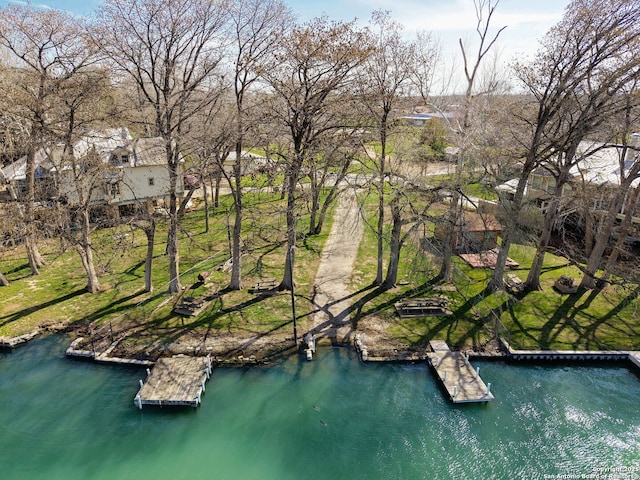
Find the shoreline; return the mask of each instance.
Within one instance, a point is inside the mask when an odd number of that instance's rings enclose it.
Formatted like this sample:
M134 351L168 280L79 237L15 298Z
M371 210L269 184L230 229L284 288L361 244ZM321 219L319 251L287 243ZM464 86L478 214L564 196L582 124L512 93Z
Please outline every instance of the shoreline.
M224 354L207 349L196 348L191 351L181 351L180 347L174 351L164 352L157 350L148 359L114 355L110 353L119 345L119 340L115 342L106 350L99 352L87 349L84 343L89 341L81 336L75 336L65 351L65 357L81 360L86 360L102 364L143 367L153 366L158 359L179 355L198 356L211 355L212 364L222 367L267 367L275 363L280 359L296 355L304 355L304 343L286 346L275 342L268 343L272 348L267 348L246 354L240 350L240 354ZM486 352L463 349L470 359L488 361L506 361L510 363L623 363L640 375L640 351L612 350L521 350L513 349L505 339L500 338L499 350ZM381 364L386 363L428 363L427 346L420 350L408 348L382 347L376 345L364 347L358 340L357 334L352 341L337 343L319 341L318 347L342 348L353 349L363 363ZM55 324L40 328L16 337L0 337L0 351L10 351L27 344L41 336L60 333L70 335L80 329L59 324Z
M501 352L483 352L463 349L470 359L488 361L507 361L511 363L579 363L583 364L609 362L621 363L640 374L640 351L608 350L589 351L549 350L517 350L512 348L505 339L500 338ZM354 339L353 343L338 344L332 343L328 345L318 344L320 348L327 346L353 349L363 363L381 364L386 363L428 363L427 348L422 351L394 349L391 355L388 349L366 349ZM255 355L221 355L210 352L193 352L193 356L206 353L210 354L213 365L224 367L246 367L259 366L268 367L279 359L304 354L304 344L297 345L261 356ZM104 352L99 353L83 348L84 337L79 336L72 340L65 351L65 356L73 359L86 360L103 364L144 367L153 366L157 360L151 360L108 355L116 345ZM60 333L70 333L74 330L57 324L57 326L38 329L26 334L11 338L0 337L0 350L6 352L25 345L39 336ZM165 358L173 355L158 355L158 358Z

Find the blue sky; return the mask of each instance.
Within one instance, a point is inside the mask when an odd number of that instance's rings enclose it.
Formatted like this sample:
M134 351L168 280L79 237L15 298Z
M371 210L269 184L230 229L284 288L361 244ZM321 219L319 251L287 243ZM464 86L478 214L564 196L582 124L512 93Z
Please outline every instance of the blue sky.
M407 37L412 38L417 31L431 32L441 45L443 61L445 65L460 65L461 58L459 52L458 39L462 39L471 46L477 37L474 31L476 20L473 0L324 0L320 1L300 0L285 0L302 22L325 14L332 19L349 21L356 18L364 24L369 20L371 13L375 10L389 10L393 18L404 26ZM507 63L513 58L520 58L532 55L535 51L539 40L549 28L560 20L569 0L500 0L492 24L497 28L507 25L497 45L502 63ZM101 4L101 0L41 0L32 2L33 5L41 5L53 8L66 10L78 14L89 14ZM0 0L0 5L8 5L8 0ZM12 4L20 2L12 0Z
M330 18L349 20L356 18L365 22L370 18L371 11L378 10L389 10L393 18L404 26L409 37L419 31L431 32L440 42L445 55L456 55L459 49L458 38L471 42L477 38L475 32L476 18L473 0L326 0L319 2L304 0L288 0L288 3L303 21L326 13ZM549 28L560 20L570 0L500 0L491 24L497 28L507 25L506 29L501 35L498 47L505 62L515 56L530 55L535 52L539 40Z
M393 18L405 26L407 35L411 36L416 30L429 31L439 38L445 49L449 47L457 48L457 38L472 39L476 20L472 0L324 0L320 1L300 0L285 0L303 21L326 14L332 19L349 20L357 18L364 23L370 18L371 12L377 9L390 11ZM494 26L508 25L502 36L501 48L508 54L519 52L532 53L535 49L538 40L553 24L559 21L569 0L500 0L494 19ZM79 14L89 14L103 2L99 0L37 0L30 3L68 11ZM0 5L11 3L21 3L0 0Z

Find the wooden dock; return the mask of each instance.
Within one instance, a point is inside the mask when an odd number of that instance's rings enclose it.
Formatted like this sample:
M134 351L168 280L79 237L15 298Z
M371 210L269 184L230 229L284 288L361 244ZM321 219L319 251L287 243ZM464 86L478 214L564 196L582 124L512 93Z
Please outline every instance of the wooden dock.
M144 382L140 380L141 387L134 399L135 405L141 409L143 405L172 406L188 406L197 407L201 402L201 396L205 389L205 384L211 373L211 362L210 357L196 357L178 356L176 357L159 359L151 371L147 370L147 378Z
M469 362L468 357L459 352L452 352L444 341L435 340L430 342L433 352L426 353L430 364L453 403L487 402L493 400L494 396L490 391L490 384L486 385L479 375L479 367L475 370Z

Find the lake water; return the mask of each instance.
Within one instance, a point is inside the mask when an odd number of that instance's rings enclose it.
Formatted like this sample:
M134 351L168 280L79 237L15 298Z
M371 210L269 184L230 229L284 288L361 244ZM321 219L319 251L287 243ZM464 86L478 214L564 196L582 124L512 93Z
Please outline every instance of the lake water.
M350 349L322 349L313 363L296 358L268 368L219 368L214 371L199 409L144 408L141 412L132 404L144 369L116 367L66 359L63 354L69 340L54 335L0 356L0 478L4 480L22 479L160 479L245 479L249 480L328 479L492 479L583 478L640 478L640 376L618 363L599 366L506 364L502 362L479 362L483 379L491 383L496 399L491 403L455 406L448 402L426 365L377 365L360 363ZM592 476L603 471L611 476Z

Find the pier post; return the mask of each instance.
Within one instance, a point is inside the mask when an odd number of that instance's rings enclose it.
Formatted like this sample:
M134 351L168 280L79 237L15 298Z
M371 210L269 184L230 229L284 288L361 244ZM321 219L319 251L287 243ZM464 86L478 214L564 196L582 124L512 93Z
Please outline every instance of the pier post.
M137 408L141 410L142 408L142 404L140 395L136 395L136 396L134 399L134 403L137 407Z
M476 370L475 377L476 379L480 377L479 376L480 367L477 367Z
M486 395L487 394L489 394L491 389L491 384L490 381L487 385Z
M439 361L439 357L435 357L434 360L434 367L436 367L437 369Z
M446 383L448 371L445 370L443 376L443 381L445 381Z
M469 354L467 353L465 353L465 365L469 365Z
M203 380L201 384L202 390L204 393L205 391L205 381Z
M141 389L144 385L143 379L142 381L140 378L139 383Z
M146 372L148 378L151 374L151 372L149 368L148 369L147 367Z
M456 384L453 389L453 398L455 399L457 396L458 391L457 386Z

